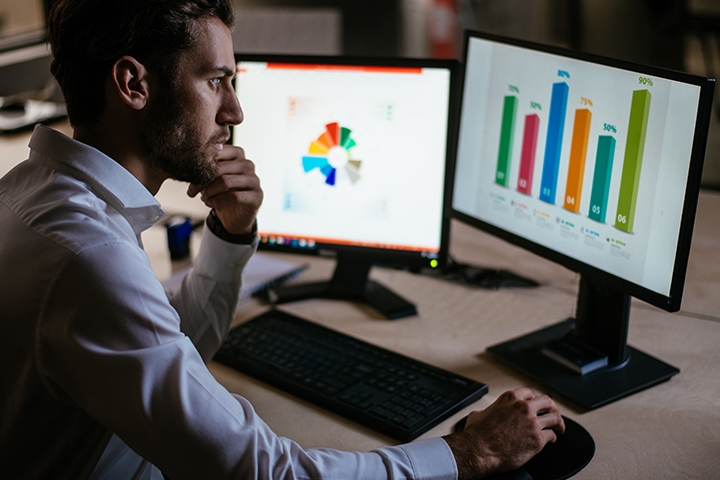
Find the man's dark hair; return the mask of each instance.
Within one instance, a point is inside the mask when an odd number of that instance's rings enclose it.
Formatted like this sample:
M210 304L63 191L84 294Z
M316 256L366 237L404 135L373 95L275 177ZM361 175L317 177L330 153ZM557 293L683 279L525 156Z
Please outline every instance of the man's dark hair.
M52 8L48 22L48 37L53 55L51 71L57 80L64 95L70 120L73 125L85 125L97 120L104 110L104 96L105 80L113 63L124 55L132 56L145 65L148 70L158 75L163 84L169 84L174 78L179 54L196 45L195 24L197 19L208 16L217 17L230 28L234 21L232 8L228 0L58 0Z

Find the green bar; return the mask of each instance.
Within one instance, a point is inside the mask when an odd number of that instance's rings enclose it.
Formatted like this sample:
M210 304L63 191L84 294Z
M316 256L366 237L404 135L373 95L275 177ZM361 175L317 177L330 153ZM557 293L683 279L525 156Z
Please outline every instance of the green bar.
M346 145L351 138L350 136L351 132L351 130L350 129L345 127L341 127L341 132L340 145L346 148L347 149Z
M495 183L507 187L509 184L509 171L515 125L515 118L518 100L516 96L505 96L504 101L499 150Z
M652 94L648 90L637 90L633 93L621 180L615 227L632 234L633 229L638 190L642 167L642 163L646 138L647 125Z

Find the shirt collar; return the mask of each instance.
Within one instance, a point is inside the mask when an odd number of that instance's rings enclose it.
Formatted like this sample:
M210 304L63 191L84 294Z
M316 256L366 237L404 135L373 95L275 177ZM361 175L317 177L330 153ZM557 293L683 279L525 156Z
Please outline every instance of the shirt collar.
M136 234L148 229L162 217L164 213L159 203L155 198L136 177L111 158L98 150L42 125L36 125L29 144L31 160L35 158L49 159L70 167L81 174L83 180L88 183L99 197L113 207L128 220Z

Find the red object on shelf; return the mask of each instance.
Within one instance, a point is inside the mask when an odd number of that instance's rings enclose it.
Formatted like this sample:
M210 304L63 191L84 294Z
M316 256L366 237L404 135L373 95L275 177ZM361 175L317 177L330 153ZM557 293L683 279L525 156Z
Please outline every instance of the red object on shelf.
M429 50L430 56L437 58L456 58L458 38L458 12L456 0L431 0L428 10L428 34Z

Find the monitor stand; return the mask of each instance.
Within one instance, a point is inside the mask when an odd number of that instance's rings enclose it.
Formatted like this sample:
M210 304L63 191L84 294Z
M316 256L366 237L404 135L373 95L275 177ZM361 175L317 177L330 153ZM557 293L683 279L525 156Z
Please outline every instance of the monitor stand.
M583 274L580 283L576 318L567 320L500 344L489 347L487 351L500 361L514 368L586 409L593 409L612 402L669 379L679 373L679 369L627 345L627 335L629 323L630 296Z
M270 289L267 294L269 299L272 303L277 304L313 298L329 298L365 302L390 320L418 314L415 305L409 302L375 281L369 280L368 275L373 263L371 256L357 253L338 252L337 263L332 279L328 281L284 285Z

